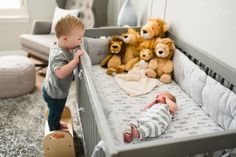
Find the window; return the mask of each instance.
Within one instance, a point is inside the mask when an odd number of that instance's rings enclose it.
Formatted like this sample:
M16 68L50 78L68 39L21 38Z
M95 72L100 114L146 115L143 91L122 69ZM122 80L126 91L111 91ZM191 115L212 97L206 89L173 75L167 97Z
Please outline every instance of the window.
M9 20L24 19L28 19L28 15L27 0L0 0L0 20Z

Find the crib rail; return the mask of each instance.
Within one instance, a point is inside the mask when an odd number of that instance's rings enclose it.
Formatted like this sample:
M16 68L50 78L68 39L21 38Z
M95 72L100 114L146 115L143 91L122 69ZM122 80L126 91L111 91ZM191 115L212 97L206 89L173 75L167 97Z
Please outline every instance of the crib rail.
M117 29L117 27L107 27L103 28L89 28L85 30L85 36L88 37L97 38L103 36L108 37L106 36L110 36L117 35L123 33L127 31L127 28L125 27L121 27ZM141 27L131 27L136 30L140 30Z
M119 156L128 157L128 156L137 157L142 157L147 156L147 152L149 157L158 157L156 156L165 157L176 157L193 156L197 154L203 154L207 152L210 153L215 151L216 150L220 150L223 148L232 148L236 143L234 139L235 139L236 135L236 130L229 130L220 132L217 133L207 134L189 137L174 139L163 139L159 141L155 141L145 142L145 145L141 144L134 147L132 145L124 146L121 149L120 147Z
M80 86L78 93L80 93L78 98L80 101L79 105L81 112L80 111L81 122L83 130L84 139L86 148L86 152L84 153L88 154L85 156L91 156L93 149L98 141L100 141L100 137L98 133L98 130L96 124L91 106L92 105L85 105L87 104L91 104L90 101L86 88L85 82L82 78L79 82L78 86ZM102 153L103 152L98 152L99 156L103 156Z
M82 64L78 67L77 71L77 75L79 72L81 76L77 79L76 86L80 88L77 88L77 97L79 104L78 104L81 111L80 113L80 117L82 125L85 144L86 149L85 152L85 156L92 156L95 150L94 150L96 146L101 140L106 141L106 144L104 148L106 151L105 153L103 150L99 150L95 153L96 157L109 156L111 156L111 154L116 154L114 143L112 142L113 138L109 129L108 123L106 121L105 115L100 104L94 88L92 84L92 79L88 73L89 72L85 69L88 69L87 64L83 63L85 59L81 59Z

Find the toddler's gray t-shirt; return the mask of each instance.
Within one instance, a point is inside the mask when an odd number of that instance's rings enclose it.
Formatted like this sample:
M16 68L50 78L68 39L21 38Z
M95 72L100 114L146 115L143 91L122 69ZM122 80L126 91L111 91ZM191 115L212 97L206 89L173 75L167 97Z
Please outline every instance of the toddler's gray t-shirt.
M73 53L59 47L57 43L56 42L51 46L49 56L49 63L46 76L44 81L43 86L48 95L55 99L63 99L67 97L68 95L70 86L73 79L73 72L63 79L58 78L55 73L55 69L62 67L64 65L69 63L73 58Z

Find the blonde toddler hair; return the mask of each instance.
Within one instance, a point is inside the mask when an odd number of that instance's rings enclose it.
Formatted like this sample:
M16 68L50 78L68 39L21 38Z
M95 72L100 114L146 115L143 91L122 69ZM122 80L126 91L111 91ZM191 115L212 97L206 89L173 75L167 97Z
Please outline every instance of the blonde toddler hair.
M85 27L82 21L77 17L69 15L66 16L61 18L57 23L55 27L55 30L57 38L61 37L61 36L70 34L70 32L74 30L76 28L83 30L84 30L84 26Z

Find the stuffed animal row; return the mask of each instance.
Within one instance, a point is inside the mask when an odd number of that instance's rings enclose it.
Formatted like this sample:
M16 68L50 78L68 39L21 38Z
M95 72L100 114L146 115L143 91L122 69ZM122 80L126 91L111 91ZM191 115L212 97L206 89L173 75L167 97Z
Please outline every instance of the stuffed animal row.
M153 78L159 78L164 83L171 83L171 75L173 71L173 65L172 58L174 54L175 50L175 45L172 39L165 37L165 33L168 31L168 27L167 23L163 20L158 18L150 18L145 25L141 29L139 33L133 29L129 28L127 32L118 37L113 37L110 43L110 54L103 59L100 66L107 67L107 74L111 75L114 73L118 74L123 72L127 72L132 69L134 65L138 63L140 60L144 60L147 64L145 73L148 77ZM112 45L116 43L115 46L119 52L115 51ZM116 44L119 40L119 44Z

